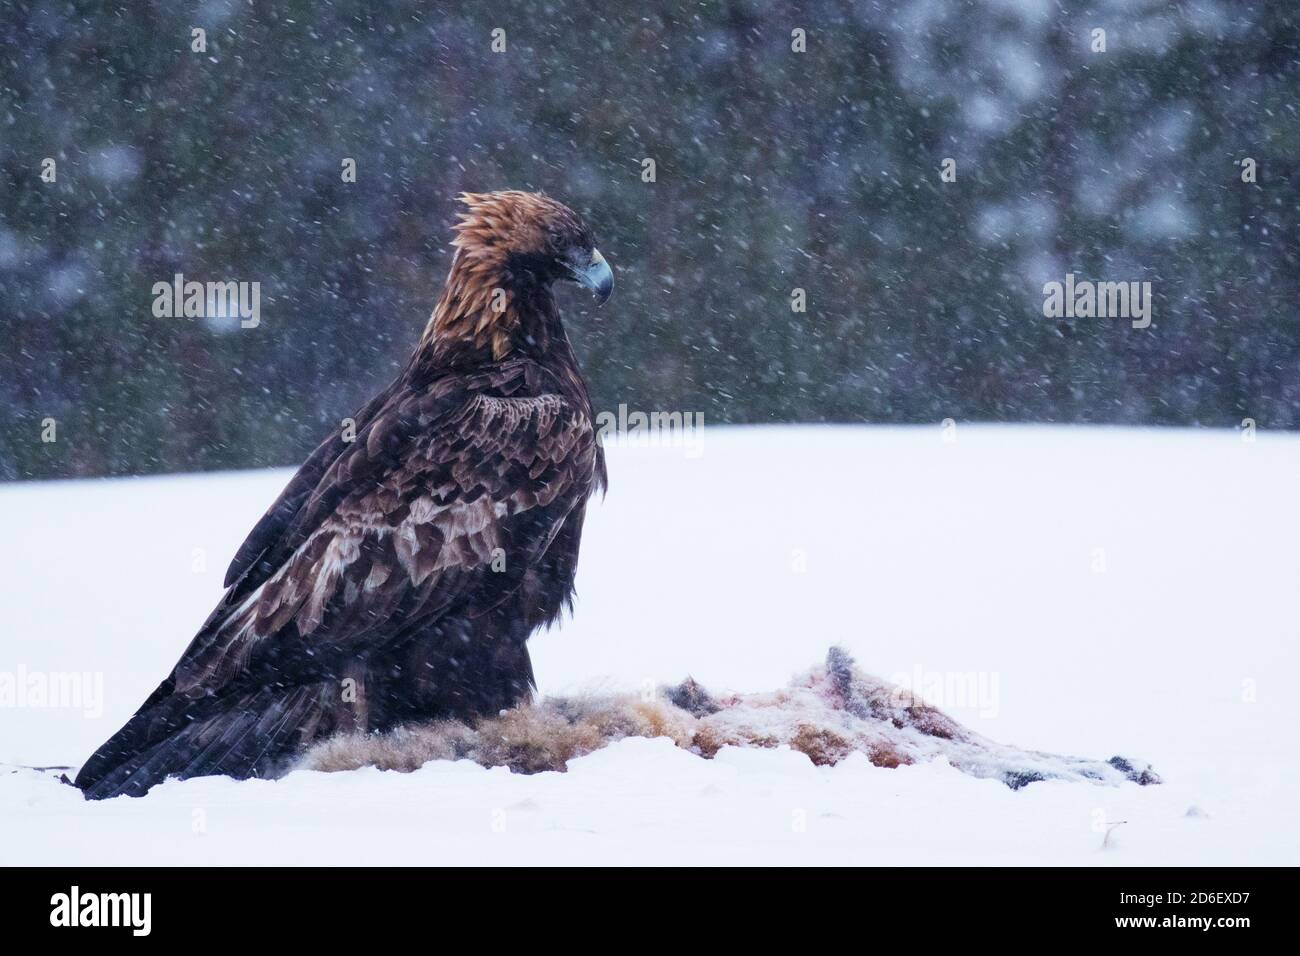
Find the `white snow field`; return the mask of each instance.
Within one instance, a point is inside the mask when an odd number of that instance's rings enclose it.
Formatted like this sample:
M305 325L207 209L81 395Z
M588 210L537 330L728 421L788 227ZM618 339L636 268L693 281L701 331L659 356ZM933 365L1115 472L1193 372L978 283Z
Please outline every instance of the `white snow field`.
M970 864L1300 864L1300 702L1295 689L1300 628L1300 437L1259 432L1253 443L1230 431L974 426L936 428L812 427L706 429L697 449L612 446L610 494L589 511L574 619L531 642L542 693L639 687L693 676L712 691L777 689L840 643L867 673L911 685L973 730L1004 743L1087 757L1149 760L1165 782L1153 787L1037 782L1018 791L934 763L885 770L856 755L835 767L818 767L791 750L726 750L709 762L658 739L630 739L571 762L569 772L524 776L462 762L434 762L415 772L296 772L279 781L171 780L144 798L89 803L48 774L0 766L0 862L11 864ZM225 563L291 473L283 471L0 486L4 612L0 624L0 762L77 765L128 717L173 664L218 597Z

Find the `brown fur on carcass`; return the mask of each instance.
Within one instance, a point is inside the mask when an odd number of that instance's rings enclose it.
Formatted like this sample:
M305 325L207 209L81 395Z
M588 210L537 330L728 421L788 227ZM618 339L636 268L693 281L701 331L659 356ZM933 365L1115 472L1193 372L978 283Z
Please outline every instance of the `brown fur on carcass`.
M858 752L878 767L893 768L942 757L959 770L975 776L995 778L1014 789L1048 778L1116 784L1128 780L1144 785L1160 781L1147 765L1116 756L1105 762L1029 751L996 743L973 732L902 689L861 672L843 650L832 648L823 664L775 692L714 697L691 679L647 699L630 693L547 699L508 710L472 724L451 720L404 726L384 734L339 735L312 748L300 766L305 769L339 771L371 766L387 770L412 771L432 760L468 759L485 766L504 766L521 773L565 770L568 762L626 737L668 737L680 748L710 759L725 747L790 748L806 755L817 766L831 766Z

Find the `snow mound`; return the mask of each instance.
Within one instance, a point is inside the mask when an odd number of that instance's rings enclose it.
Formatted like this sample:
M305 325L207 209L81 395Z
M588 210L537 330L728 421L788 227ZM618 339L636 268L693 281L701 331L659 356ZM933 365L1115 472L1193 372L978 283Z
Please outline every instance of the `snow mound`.
M874 766L892 768L944 758L953 767L974 777L996 779L1015 790L1034 782L1052 779L1116 785L1128 781L1144 785L1161 782L1150 766L1118 756L1102 761L1056 755L999 744L969 730L904 689L862 672L843 649L832 647L823 663L775 692L729 695L716 698L690 678L647 699L630 693L546 698L471 725L453 719L402 727L387 733L341 735L313 747L300 764L301 770L340 771L369 767L410 772L436 760L470 760L487 767L503 766L524 774L566 770L569 761L630 737L669 738L678 748L711 759L725 747L772 749L785 746L808 757L816 766L834 765L856 753L864 754Z

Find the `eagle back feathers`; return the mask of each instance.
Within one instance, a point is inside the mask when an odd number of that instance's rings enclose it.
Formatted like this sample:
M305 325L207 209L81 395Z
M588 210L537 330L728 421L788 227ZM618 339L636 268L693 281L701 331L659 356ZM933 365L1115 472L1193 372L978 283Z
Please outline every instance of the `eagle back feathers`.
M246 669L257 644L292 627L294 635L324 646L340 641L351 647L374 638L377 626L396 637L414 620L446 610L472 586L467 573L489 569L495 557L507 569L491 579L498 597L519 581L509 567L523 569L540 559L574 506L589 495L603 471L593 425L588 413L557 393L519 394L528 377L521 363L452 388L437 388L425 396L394 395L327 466L308 461L319 482L305 493L297 475L254 532L260 540L240 550L261 556L242 570L236 562L229 573L240 582L183 656L174 674L178 691L219 683Z

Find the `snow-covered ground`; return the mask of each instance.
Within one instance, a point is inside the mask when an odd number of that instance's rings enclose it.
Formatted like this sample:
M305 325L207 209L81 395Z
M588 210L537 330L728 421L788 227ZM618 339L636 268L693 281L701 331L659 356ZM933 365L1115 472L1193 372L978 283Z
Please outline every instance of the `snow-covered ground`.
M1148 788L1040 782L1018 791L935 764L881 770L858 758L820 769L792 751L729 750L707 762L660 740L629 739L571 763L569 773L521 776L464 763L433 763L414 773L297 773L279 781L173 780L143 798L90 803L44 774L0 767L0 863L136 863L809 863L1300 864L1300 704L1290 682L1297 673L1300 437L1262 433L1251 443L1230 432L960 426L950 442L941 428L803 427L707 430L697 449L612 447L610 493L588 514L575 619L531 642L542 693L675 682L688 674L714 690L774 689L842 644L866 671L916 688L980 734L1022 746L1103 759L1117 753L1151 761L1166 783ZM218 597L226 561L289 476L289 471L0 486L4 612L0 617L0 762L76 765L127 718L170 667ZM57 707L33 697L32 688L67 674Z

